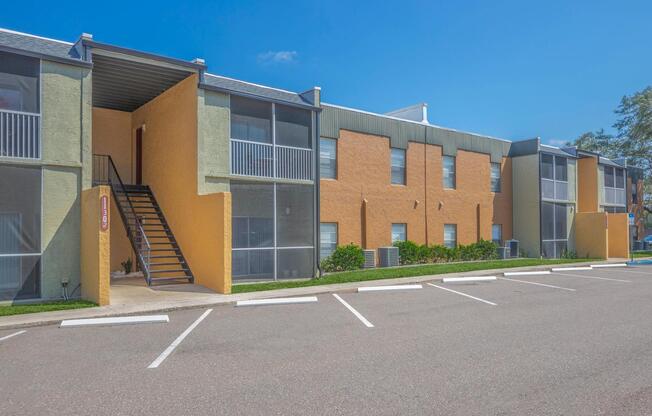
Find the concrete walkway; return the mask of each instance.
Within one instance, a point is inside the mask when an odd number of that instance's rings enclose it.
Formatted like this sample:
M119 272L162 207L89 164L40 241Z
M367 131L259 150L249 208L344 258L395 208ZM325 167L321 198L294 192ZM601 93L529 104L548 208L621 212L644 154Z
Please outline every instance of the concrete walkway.
M133 315L232 304L240 300L245 300L322 294L352 292L361 286L376 286L415 283L440 280L444 277L464 276L500 275L506 271L523 271L548 270L552 267L562 267L564 264L484 270L460 273L398 278L284 289L228 295L217 294L201 286L184 284L147 287L141 279L127 279L114 282L111 288L112 305L108 306L69 310L17 315L0 317L0 330L46 325L58 324L65 319L75 319ZM592 264L623 263L629 259L611 259L607 261L587 262L567 264L572 267Z

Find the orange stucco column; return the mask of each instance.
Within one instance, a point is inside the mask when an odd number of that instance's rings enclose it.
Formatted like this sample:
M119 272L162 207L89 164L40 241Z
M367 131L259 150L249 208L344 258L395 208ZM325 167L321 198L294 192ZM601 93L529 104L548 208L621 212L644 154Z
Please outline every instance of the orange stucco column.
M607 214L608 234L608 257L621 258L629 258L629 222L627 213L619 213L617 214Z
M81 290L82 298L96 303L101 306L110 304L110 220L111 192L108 186L100 186L83 191L81 202Z
M578 212L575 216L575 239L576 251L579 257L602 258L608 258L608 239L607 214L603 212L598 212L584 213Z

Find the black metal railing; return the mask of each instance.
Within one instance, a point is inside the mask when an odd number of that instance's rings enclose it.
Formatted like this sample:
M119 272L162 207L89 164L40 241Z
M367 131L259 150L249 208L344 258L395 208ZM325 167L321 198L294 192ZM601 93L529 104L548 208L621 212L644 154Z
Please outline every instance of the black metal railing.
M129 239L136 254L139 265L148 284L151 284L150 268L151 260L151 246L145 234L142 224L142 220L138 217L129 197L126 188L119 175L110 155L93 155L93 186L106 185L110 186L128 235Z

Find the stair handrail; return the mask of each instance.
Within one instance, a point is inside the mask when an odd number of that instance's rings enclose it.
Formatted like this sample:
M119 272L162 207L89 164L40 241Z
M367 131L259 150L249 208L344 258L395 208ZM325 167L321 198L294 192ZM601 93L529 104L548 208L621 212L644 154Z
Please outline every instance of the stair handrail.
M143 229L141 219L137 216L136 212L126 191L126 187L122 181L120 176L110 155L98 154L94 154L93 173L93 180L94 184L104 184L108 183L111 187L116 203L120 209L120 204L118 198L118 190L122 193L127 201L129 213L133 216L135 224L134 229L130 226L125 214L122 209L117 210L119 211L133 247L148 284L152 283L149 271L149 267L151 259L151 245ZM96 174L99 175L98 169L95 169L95 160L102 164L102 159L106 159L106 178L100 177L96 179ZM116 179L112 181L112 175ZM144 252L147 256L142 256Z

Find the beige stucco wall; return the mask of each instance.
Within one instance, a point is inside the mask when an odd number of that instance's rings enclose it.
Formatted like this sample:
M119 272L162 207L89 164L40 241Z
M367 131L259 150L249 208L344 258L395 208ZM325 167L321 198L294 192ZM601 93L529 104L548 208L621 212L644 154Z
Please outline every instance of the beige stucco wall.
M197 112L198 124L197 136L198 150L198 168L197 173L198 191L200 195L229 191L229 180L230 112L230 98L228 94L198 89L198 97Z
M190 267L198 283L221 293L229 293L231 286L231 195L227 192L199 195L197 175L198 165L198 100L197 77L193 75L168 90L132 113L132 127L146 125L143 140L143 182L151 187Z
M600 205L599 210L602 210L602 206L604 203L604 166L602 165L598 165L598 172L597 179L598 183L597 188L598 201Z
M537 258L540 254L540 218L539 195L539 158L537 153L532 155L521 156L512 158L513 198L513 222L514 238L520 241L521 250L528 256Z

